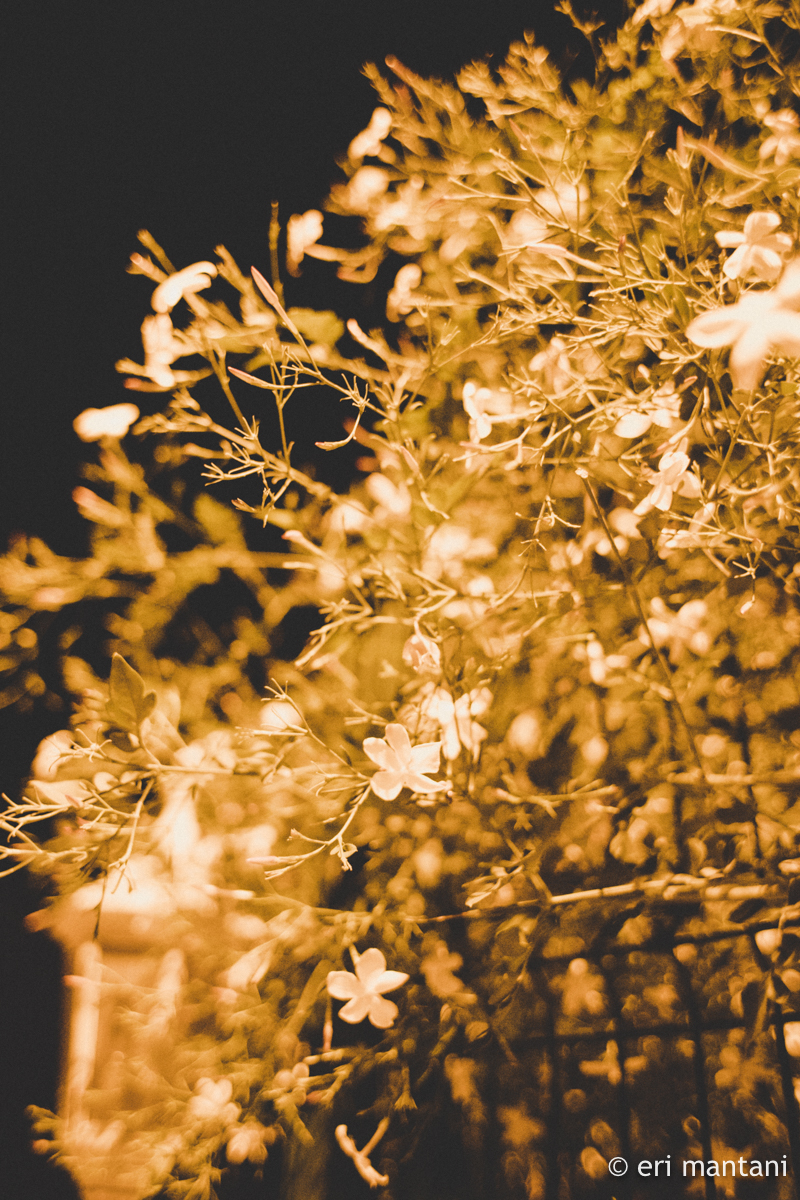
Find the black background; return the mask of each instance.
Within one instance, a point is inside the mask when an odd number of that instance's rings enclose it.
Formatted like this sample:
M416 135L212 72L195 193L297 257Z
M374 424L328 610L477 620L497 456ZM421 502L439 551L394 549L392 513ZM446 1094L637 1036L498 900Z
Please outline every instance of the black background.
M160 408L163 397L125 392L113 364L121 356L140 357L139 325L148 308L151 283L124 273L140 227L148 228L178 266L209 257L223 241L245 270L252 262L267 273L270 201L279 200L282 217L320 205L337 172L334 160L368 121L376 100L360 68L391 53L420 74L448 77L473 58L502 59L509 43L531 28L562 62L571 58L576 36L550 0L413 0L409 2L230 0L74 0L70 3L17 0L6 16L4 203L3 403L0 407L0 546L17 530L42 536L60 553L81 554L86 544L84 523L74 512L70 497L86 449L73 434L71 422L82 409L134 399L146 413ZM0 1064L0 1194L7 1200L74 1196L70 1183L26 1153L25 1104L55 1104L60 994L58 954L44 936L24 933L19 917L38 900L24 880L17 876L0 887L3 1060ZM39 739L60 723L52 717L6 713L0 717L0 790L15 793ZM354 287L331 291L315 265L302 281L289 281L288 303L335 304L343 318L356 314L362 299ZM620 4L599 6L615 16Z

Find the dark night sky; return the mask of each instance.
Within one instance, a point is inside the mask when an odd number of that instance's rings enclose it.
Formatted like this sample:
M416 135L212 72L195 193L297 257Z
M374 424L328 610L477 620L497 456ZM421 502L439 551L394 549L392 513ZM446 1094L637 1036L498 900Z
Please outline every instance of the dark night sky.
M76 3L18 0L6 16L4 199L4 398L0 413L0 547L17 530L43 535L59 553L80 553L85 533L69 499L85 449L70 428L77 412L130 399L112 365L120 356L140 357L139 325L149 306L150 283L124 274L139 228L148 227L179 266L213 255L214 245L223 241L243 266L268 264L267 233L271 200L279 200L283 217L320 204L336 174L334 160L367 122L376 101L360 67L392 53L420 74L451 75L472 58L502 57L510 41L532 28L559 56L570 37L568 20L555 12L552 0L343 0L300 0L282 5L270 0L81 0ZM24 1157L24 1103L52 1104L57 1057L58 961L39 938L21 935L18 914L30 898L20 880L0 893L5 963L0 965L3 1014L13 1025L0 1070L3 1079L0 1148L12 1157L0 1171L3 1199L66 1197L72 1193ZM41 733L36 721L7 714L0 723L3 746L0 790L13 791ZM290 303L314 303L306 280L288 292ZM161 407L162 396L135 397L145 412Z
M336 173L334 159L369 118L375 98L360 68L391 53L421 74L452 75L463 63L488 54L501 58L510 42L532 26L558 51L568 37L568 21L554 12L552 0L408 0L404 3L306 0L280 6L272 0L233 0L226 4L196 0L88 0L66 5L31 0L17 6L16 24L10 31L6 72L6 314L4 320L6 394L0 428L3 457L0 541L14 530L41 533L64 551L80 547L80 522L67 511L82 451L70 423L85 406L104 406L130 397L112 366L117 358L140 355L139 324L149 305L150 284L123 272L140 227L149 228L179 266L210 256L217 242L224 241L243 265L266 265L269 202L278 199L284 217L320 203ZM157 408L160 398L144 396L144 407Z

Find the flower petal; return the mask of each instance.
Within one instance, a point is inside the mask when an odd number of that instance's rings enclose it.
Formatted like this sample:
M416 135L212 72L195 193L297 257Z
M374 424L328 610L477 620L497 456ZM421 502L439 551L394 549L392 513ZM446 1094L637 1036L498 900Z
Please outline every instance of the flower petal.
M358 979L363 987L370 989L372 981L386 972L386 958L380 949L373 947L366 950L359 958L356 964L355 969Z
M346 971L332 971L327 974L326 985L329 994L334 998L340 1000L348 1000L363 994L363 987L355 975Z
M394 722L387 725L385 732L386 740L396 754L400 764L405 767L411 763L412 748L408 732L402 724Z
M800 308L800 259L796 258L788 264L775 290L775 294L783 307L794 309Z
M422 774L430 774L439 771L440 761L441 741L432 742L419 744L413 747L411 753L411 766L414 772Z
M716 348L731 344L741 335L745 322L738 310L738 304L724 308L712 309L695 318L686 328L686 337L696 345L706 348Z
M371 1024L377 1028L382 1029L388 1028L394 1023L399 1011L397 1006L393 1002L380 997L372 997L368 1013Z
M743 233L734 231L722 231L715 234L715 239L720 247L728 248L741 246L747 239Z
M779 215L773 212L752 212L746 219L744 227L744 236L751 242L757 242L774 231L782 223Z
M371 992L381 994L391 991L403 985L409 979L409 975L405 973L396 971L384 971L379 978L371 983Z
M777 310L771 317L767 330L771 347L778 353L793 357L800 355L800 314L784 310Z
M613 434L625 438L634 438L643 435L653 422L650 415L637 412L630 412L621 417L613 428Z
M448 785L444 782L438 782L430 779L424 775L408 772L405 777L405 785L416 793L426 794L431 794L445 790Z
M385 740L380 738L370 737L363 741L363 749L372 762L388 771L396 771L400 765L397 760L397 756Z
M768 321L762 324L750 326L738 339L732 349L729 366L734 386L738 389L752 392L758 385L764 372L764 362L770 347L770 333Z
M370 1011L372 1005L376 1002L376 998L367 994L363 994L350 1000L339 1011L339 1017L346 1022L353 1024L359 1023L364 1020Z
M379 771L372 777L371 784L372 791L380 798L387 801L394 800L400 793L404 786L407 786L405 773L394 771Z

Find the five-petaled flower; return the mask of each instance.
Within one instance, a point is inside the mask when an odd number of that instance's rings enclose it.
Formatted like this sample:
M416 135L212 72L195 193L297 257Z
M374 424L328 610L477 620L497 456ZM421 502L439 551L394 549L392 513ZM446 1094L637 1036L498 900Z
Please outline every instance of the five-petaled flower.
M790 109L783 109L764 117L764 123L773 133L765 139L758 151L761 159L773 156L776 167L782 167L793 157L800 157L800 133L798 129L800 122L796 113Z
M686 335L694 344L707 348L732 347L729 366L734 385L738 389L750 391L756 388L763 374L765 361L771 351L790 356L800 356L800 259L796 259L786 267L778 284L770 290L747 293L736 304L709 310L694 319L686 328Z
M413 635L407 640L403 648L402 655L403 662L416 671L438 672L441 667L441 652L439 646L434 640L417 629Z
M648 472L653 486L650 492L633 510L635 514L641 516L655 508L665 512L669 510L675 493L685 497L698 498L701 492L701 484L699 478L689 470L690 460L686 451L688 439L684 438L677 447L666 452L660 459L657 472Z
M447 784L429 779L427 774L439 771L441 742L431 742L412 746L407 730L400 723L391 723L386 726L386 738L366 738L363 744L364 751L371 760L381 768L371 779L372 791L381 799L393 801L405 787L417 793L432 794L446 789Z
M723 273L730 279L740 278L751 272L763 281L774 282L779 276L783 266L782 254L791 248L792 242L790 235L775 232L781 220L778 214L770 212L753 212L748 215L742 231L722 231L715 234L715 239L722 248L735 247L734 252L723 265Z
M332 971L328 973L326 984L329 994L335 999L348 1001L337 1015L347 1023L356 1024L368 1017L372 1025L380 1029L390 1028L400 1011L394 1003L384 998L383 993L395 990L407 981L409 977L406 973L386 970L386 958L379 949L372 947L360 955L350 947L356 974L346 971Z

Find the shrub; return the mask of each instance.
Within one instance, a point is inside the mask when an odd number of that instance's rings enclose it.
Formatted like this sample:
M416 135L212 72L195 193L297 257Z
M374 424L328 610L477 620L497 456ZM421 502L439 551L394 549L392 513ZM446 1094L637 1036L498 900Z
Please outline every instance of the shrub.
M79 697L71 729L42 746L26 796L6 810L7 860L54 876L60 898L39 920L63 931L86 923L74 984L86 1005L113 981L92 948L91 931L145 913L159 954L148 989L125 986L115 1028L128 1054L94 1070L61 1122L38 1112L45 1144L87 1178L109 1160L141 1195L211 1196L224 1170L265 1172L277 1196L356 1195L367 1184L395 1197L606 1195L614 1155L778 1159L796 1144L792 1065L798 1044L799 612L800 303L797 6L647 0L610 41L579 22L596 58L594 79L562 78L529 36L500 65L468 65L455 85L418 78L396 61L370 73L381 104L350 146L326 210L357 220L362 244L342 249L322 241L329 221L315 210L289 218L285 238L290 275L312 256L386 296L385 319L368 331L332 312L287 306L277 269L278 221L272 279L244 275L226 251L178 271L148 233L130 268L154 281L153 311L143 322L144 363L120 362L131 390L168 396L166 410L133 426L156 440L150 475L121 446L139 411L129 405L81 414L75 429L101 451L75 501L95 528L91 558L65 561L37 542L15 545L0 565L9 640L7 698L62 689ZM61 633L62 683L47 684L33 662L46 616L102 611L114 657L107 683L72 649L81 629ZM351 487L335 491L325 464L294 461L320 393L344 404L344 436L317 444L328 455L360 447ZM210 484L245 489L232 508L185 483L196 459ZM287 652L290 620L312 631L300 653Z

